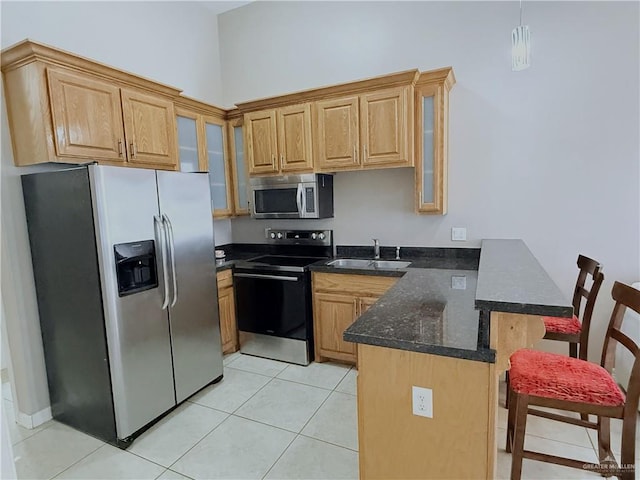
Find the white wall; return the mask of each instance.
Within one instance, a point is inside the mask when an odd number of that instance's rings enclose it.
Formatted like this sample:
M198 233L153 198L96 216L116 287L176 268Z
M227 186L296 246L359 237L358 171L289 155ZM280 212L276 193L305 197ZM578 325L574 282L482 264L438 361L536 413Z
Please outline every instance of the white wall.
M1 47L5 48L26 38L49 44L184 90L184 94L216 104L222 103L217 24L216 16L197 2L9 2L0 3L1 19ZM21 413L30 415L42 411L49 405L31 263L19 175L35 169L14 168L6 117L6 109L2 107L1 183L2 245L2 289L18 404ZM229 228L226 220L216 231L226 232Z
M256 2L219 16L223 91L226 104L415 68L426 70L453 65L457 80L450 97L449 178L449 214L443 217L417 216L412 213L412 170L395 170L335 175L335 219L318 222L272 222L243 219L232 220L234 242L261 242L264 227L285 225L333 227L337 244L369 244L372 237L379 237L384 245L464 246L450 241L451 226L467 226L469 246L478 246L482 238L522 238L569 298L577 275L575 262L579 252L602 261L606 278L595 314L590 354L596 360L611 309L610 292L613 279L630 283L640 278L639 126L639 5L635 2L525 2L524 19L532 31L532 68L521 72L510 71L510 34L519 17L518 2Z

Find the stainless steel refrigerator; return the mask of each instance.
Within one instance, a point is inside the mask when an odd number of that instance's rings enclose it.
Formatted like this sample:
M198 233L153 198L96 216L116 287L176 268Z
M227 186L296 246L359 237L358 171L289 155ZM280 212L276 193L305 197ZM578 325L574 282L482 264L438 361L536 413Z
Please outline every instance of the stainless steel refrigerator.
M23 175L22 181L53 418L124 448L153 421L205 386L222 378L222 360L216 282L213 228L208 175L91 165L58 171Z

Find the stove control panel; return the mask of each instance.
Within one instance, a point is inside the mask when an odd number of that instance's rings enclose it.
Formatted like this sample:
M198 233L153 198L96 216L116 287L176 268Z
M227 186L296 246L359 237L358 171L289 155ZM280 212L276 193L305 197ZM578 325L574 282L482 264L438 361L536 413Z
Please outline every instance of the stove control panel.
M332 230L284 230L267 228L265 232L268 243L295 245L307 245L330 246L332 245Z

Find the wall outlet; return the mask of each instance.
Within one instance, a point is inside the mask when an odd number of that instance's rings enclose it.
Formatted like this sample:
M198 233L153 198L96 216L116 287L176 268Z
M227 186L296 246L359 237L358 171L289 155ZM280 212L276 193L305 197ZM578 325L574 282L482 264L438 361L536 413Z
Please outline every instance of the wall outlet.
M454 275L451 278L451 285L452 289L465 290L466 290L466 276Z
M452 241L465 241L467 240L467 236L466 229L465 227L452 227L451 232L451 237Z
M433 418L433 408L432 389L414 386L412 386L412 409L414 415L421 416L429 418Z

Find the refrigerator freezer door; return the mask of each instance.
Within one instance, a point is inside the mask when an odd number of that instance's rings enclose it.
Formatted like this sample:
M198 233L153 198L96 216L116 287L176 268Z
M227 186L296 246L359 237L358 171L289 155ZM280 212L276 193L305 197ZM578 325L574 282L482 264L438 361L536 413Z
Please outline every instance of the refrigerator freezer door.
M161 215L164 220L170 252L170 287L171 297L169 311L171 330L175 383L177 401L180 402L204 386L222 375L222 359L216 281L213 229L213 224L208 176L203 174L157 171L158 192Z
M172 407L176 404L173 376L169 326L167 310L162 308L165 288L163 265L163 247L158 226L153 217L159 218L156 179L155 171L129 168L102 166L89 166L92 191L94 218L98 250L110 368L112 379L117 434L119 439L124 439ZM114 245L145 240L154 240L159 287L122 297L118 295Z

